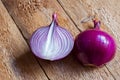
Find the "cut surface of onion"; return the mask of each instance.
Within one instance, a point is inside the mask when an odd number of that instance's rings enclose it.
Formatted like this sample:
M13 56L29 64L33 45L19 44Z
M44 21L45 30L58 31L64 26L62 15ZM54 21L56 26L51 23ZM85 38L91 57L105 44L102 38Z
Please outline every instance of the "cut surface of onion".
M55 14L53 14L53 19L50 25L48 26L43 27L36 30L33 34L30 40L30 46L33 53L38 57L42 59L44 59L52 61L61 59L65 57L70 53L73 48L74 42L74 40L71 34L65 29L59 26L57 20L57 15Z

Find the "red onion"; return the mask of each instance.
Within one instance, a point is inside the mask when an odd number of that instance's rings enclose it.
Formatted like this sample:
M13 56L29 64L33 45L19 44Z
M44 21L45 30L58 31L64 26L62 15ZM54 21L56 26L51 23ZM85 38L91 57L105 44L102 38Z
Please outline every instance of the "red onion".
M95 20L94 21L94 29L90 29L85 31L81 33L77 36L76 41L75 43L78 50L77 54L76 55L79 61L85 65L100 66L108 62L113 59L113 58L115 54L116 49L116 45L114 40L110 35L105 32L104 32L99 29L100 27L100 22L99 22Z
M33 34L30 40L30 46L33 53L38 57L42 59L51 60L51 61L61 59L65 57L70 53L73 48L74 42L72 35L65 29L59 26L57 22L57 15L55 14L53 14L53 18L52 23L48 26L43 27L36 30Z

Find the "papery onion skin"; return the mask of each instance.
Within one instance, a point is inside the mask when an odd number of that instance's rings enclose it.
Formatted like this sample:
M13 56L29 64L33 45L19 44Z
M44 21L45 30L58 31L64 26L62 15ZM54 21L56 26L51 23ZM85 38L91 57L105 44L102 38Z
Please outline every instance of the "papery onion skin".
M57 22L57 15L55 12L53 15L53 19L52 23L48 26L43 27L36 30L33 34L30 40L30 47L33 53L38 57L42 59L48 60L52 61L61 59L65 57L70 53L73 48L74 44L74 40L71 34L65 29L59 26Z
M108 33L104 32L99 29L100 28L100 24L99 22L95 22L94 20L94 29L90 29L85 31L81 33L77 36L75 44L78 50L78 53L77 51L76 55L78 59L82 64L87 65L100 66L112 60L115 54L116 50L116 45L114 40Z

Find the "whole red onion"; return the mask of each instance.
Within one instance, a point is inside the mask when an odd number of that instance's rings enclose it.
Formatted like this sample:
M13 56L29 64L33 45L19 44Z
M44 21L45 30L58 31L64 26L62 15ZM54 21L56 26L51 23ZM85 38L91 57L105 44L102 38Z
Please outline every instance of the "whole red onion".
M76 39L76 46L78 50L78 54L77 52L76 55L79 61L83 63L85 65L99 66L104 64L110 61L114 57L116 49L116 45L114 39L108 34L107 33L100 30L100 22L99 22L95 20L94 21L94 29L90 29L83 32L78 35Z

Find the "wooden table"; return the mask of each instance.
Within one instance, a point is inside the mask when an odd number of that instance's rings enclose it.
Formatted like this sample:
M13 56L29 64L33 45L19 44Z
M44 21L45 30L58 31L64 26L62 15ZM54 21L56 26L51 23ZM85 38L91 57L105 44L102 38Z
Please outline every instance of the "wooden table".
M120 80L120 25L120 0L4 0L0 1L0 80ZM117 49L115 58L109 63L100 68L96 68L86 67L82 66L73 56L74 55L70 55L64 59L57 61L52 62L39 59L34 56L30 50L28 42L31 35L37 28L50 24L51 20L51 16L53 12L57 12L58 16L58 21L60 25L70 31L74 37L78 35L80 32L85 30L89 28L93 25L91 21L87 21L86 23L81 23L81 19L82 20L90 16L98 15L96 16L101 20L102 24L101 29L107 32L115 38L117 45Z

